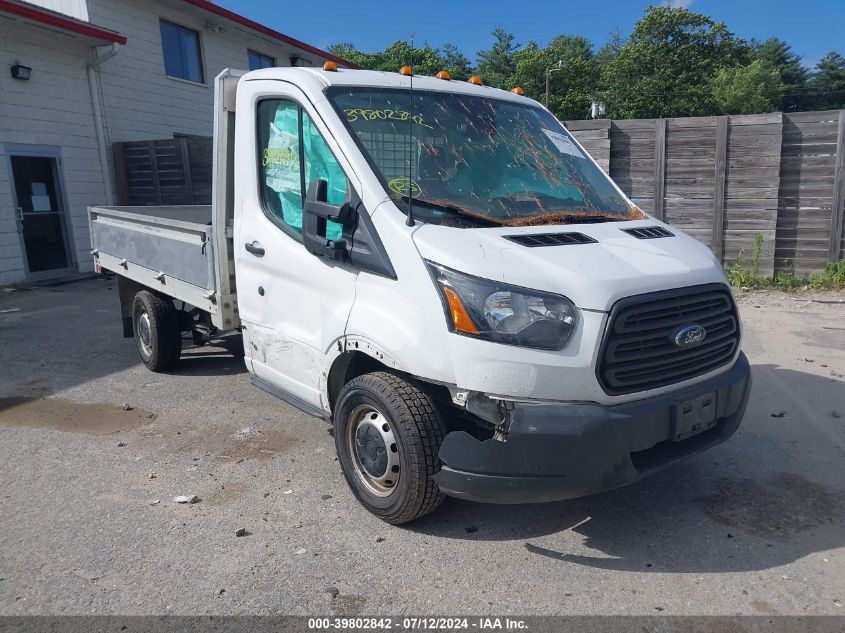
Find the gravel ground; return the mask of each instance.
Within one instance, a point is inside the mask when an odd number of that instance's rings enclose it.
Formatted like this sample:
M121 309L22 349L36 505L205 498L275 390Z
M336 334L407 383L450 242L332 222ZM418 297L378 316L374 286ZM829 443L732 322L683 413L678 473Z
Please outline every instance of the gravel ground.
M574 501L534 506L488 506L448 499L437 513L402 529L383 524L356 504L342 477L327 424L308 417L250 385L234 337L224 347L189 350L176 372L154 375L140 365L132 341L121 338L116 289L110 280L94 279L55 288L0 293L0 614L523 614L845 614L845 304L818 303L841 295L741 293L740 302L746 330L745 349L753 363L754 385L746 421L731 441L631 487ZM200 503L180 505L172 500L178 495L198 495Z

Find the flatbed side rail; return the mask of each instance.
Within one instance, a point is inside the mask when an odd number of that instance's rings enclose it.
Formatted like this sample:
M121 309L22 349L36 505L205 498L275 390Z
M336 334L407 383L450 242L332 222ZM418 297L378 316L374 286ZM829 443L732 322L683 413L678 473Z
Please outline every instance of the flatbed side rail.
M211 215L210 207L89 207L88 211L93 255L98 269L106 269L161 293L197 307L210 313L213 320L220 310L216 300L214 243L210 223L201 221Z

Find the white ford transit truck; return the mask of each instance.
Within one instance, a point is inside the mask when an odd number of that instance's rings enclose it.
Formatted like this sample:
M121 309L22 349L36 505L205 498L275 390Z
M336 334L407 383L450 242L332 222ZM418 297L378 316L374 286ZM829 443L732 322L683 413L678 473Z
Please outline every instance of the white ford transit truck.
M343 69L275 68L252 72L224 71L216 79L212 206L208 207L93 207L88 210L96 268L116 272L125 337L134 336L141 360L153 371L168 371L180 358L183 332L202 345L228 331L242 332L246 366L255 385L333 424L338 460L352 492L367 509L391 524L407 522L435 510L445 495L484 502L525 503L567 499L626 485L729 438L739 427L750 389L750 365L740 349L741 324L723 269L706 246L637 209L550 112L521 94L447 78Z

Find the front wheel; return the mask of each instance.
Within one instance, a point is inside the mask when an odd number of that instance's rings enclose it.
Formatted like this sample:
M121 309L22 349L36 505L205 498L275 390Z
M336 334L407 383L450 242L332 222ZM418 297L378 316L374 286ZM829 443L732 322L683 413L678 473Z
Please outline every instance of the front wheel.
M445 433L442 417L431 398L414 383L394 374L375 372L355 378L345 385L338 398L334 416L334 434L338 456L344 475L352 491L365 508L386 522L397 525L411 521L435 510L444 498L433 479L440 467L438 452Z

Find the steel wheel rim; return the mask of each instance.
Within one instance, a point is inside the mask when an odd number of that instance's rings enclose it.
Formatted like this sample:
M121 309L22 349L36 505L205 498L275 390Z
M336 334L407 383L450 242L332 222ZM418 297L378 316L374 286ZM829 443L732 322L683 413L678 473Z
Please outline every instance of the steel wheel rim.
M369 492L380 497L388 497L396 490L401 474L400 469L399 448L391 423L385 415L371 405L360 405L353 410L347 426L346 439L348 449L356 476Z
M138 342L142 352L144 355L149 356L152 354L151 333L151 326L149 316L147 312L142 310L137 318L137 325L136 329Z

